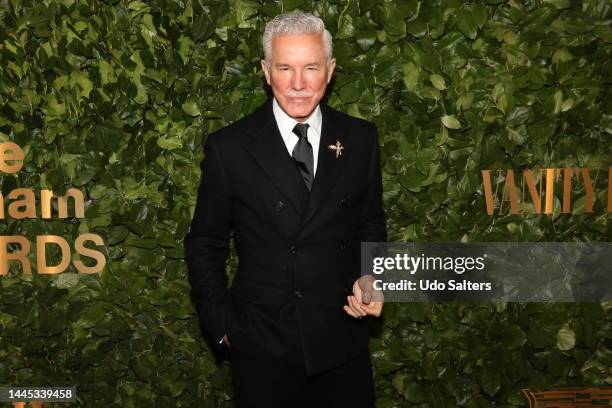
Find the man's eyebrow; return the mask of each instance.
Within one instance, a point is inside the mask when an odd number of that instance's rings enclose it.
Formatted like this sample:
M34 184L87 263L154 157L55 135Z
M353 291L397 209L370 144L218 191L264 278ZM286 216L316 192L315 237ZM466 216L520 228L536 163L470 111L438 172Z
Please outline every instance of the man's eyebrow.
M276 67L288 67L291 65L286 63L280 63L278 62L273 65ZM315 66L320 66L322 65L318 62L313 62L305 64L306 67Z

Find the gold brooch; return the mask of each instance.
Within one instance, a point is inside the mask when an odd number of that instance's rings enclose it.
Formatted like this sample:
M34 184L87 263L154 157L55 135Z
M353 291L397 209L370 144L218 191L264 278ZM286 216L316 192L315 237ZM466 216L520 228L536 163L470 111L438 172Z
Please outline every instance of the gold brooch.
M338 140L337 140L335 145L327 145L328 149L335 151L336 155L336 158L340 158L339 157L342 153L342 149L344 149L344 148Z

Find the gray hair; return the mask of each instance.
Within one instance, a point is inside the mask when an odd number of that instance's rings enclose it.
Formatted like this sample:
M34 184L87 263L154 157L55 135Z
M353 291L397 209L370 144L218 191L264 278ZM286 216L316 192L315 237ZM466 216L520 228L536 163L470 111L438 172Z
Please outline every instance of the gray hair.
M332 56L332 38L331 34L325 27L322 19L314 15L297 11L281 14L276 16L266 24L265 30L263 35L262 42L265 60L269 62L271 58L272 50L272 41L273 37L280 35L321 33L325 51L327 55L327 61L331 60Z

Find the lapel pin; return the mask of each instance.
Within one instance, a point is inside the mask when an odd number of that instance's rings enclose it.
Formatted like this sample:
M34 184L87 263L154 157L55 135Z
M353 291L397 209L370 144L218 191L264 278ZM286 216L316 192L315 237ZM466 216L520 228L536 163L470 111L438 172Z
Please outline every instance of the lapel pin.
M336 158L340 158L339 157L342 153L342 149L344 149L344 146L341 145L340 141L337 140L335 145L329 145L327 146L329 150L335 151L336 154Z

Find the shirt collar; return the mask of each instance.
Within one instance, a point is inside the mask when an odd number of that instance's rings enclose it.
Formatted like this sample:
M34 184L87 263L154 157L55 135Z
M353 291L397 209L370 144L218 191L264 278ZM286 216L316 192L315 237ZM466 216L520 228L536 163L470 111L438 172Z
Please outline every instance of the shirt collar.
M273 100L273 112L280 132L283 137L285 137L292 134L293 129L298 122L285 113L278 103L275 97ZM313 112L305 122L309 124L313 129L317 135L320 135L322 119L320 105L319 103Z

